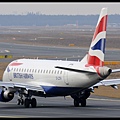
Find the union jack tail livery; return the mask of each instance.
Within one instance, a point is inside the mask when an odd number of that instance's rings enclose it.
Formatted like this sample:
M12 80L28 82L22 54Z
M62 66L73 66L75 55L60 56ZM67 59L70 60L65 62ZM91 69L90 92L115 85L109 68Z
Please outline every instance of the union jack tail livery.
M106 33L107 19L108 15L107 17L107 8L103 8L101 11L98 21L97 25L96 26L92 41L90 46L87 58L87 65L90 66L103 66L104 64L104 59L105 49L106 37Z

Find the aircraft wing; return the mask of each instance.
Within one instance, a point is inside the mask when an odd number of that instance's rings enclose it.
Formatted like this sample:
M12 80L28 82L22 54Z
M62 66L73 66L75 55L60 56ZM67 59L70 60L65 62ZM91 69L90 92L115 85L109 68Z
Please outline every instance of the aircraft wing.
M117 85L119 85L120 83L120 78L118 79L107 79L103 80L92 86L94 88L95 88L102 85L105 86L110 86L116 89L118 89Z
M0 85L2 87L8 87L17 89L22 88L28 90L35 91L44 92L43 88L41 86L35 85L33 82L32 85L30 84L19 83L11 82L2 82L1 80Z

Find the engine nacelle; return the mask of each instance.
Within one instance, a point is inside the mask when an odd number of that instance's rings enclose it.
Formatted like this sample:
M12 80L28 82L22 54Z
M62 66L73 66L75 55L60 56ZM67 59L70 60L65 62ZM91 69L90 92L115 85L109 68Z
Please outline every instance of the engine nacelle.
M14 97L14 93L13 93L8 90L4 91L0 89L0 101L3 102L7 102L11 101Z
M100 75L101 79L104 79L110 75L112 71L113 70L105 66L103 67L99 67L98 74Z

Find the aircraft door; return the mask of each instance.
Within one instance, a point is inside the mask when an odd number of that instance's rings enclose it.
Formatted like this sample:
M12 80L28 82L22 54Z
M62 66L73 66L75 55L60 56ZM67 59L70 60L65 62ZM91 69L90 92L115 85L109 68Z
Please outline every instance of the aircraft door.
M9 81L12 81L12 69L11 71L9 67L7 68L8 76Z
M65 81L66 85L69 85L68 78L67 73L68 75L68 71L66 70L65 69L63 77L64 79L64 83Z
M9 74L9 80L12 81L12 71L10 71Z
M65 70L64 73L64 82L67 84L65 85L69 85L68 74L69 71ZM68 67L70 67L74 64L69 64Z

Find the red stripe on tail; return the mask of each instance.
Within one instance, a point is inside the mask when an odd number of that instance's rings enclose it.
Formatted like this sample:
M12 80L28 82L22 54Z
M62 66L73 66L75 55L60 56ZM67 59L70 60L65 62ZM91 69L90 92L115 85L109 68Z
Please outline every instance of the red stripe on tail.
M100 21L97 27L96 28L95 33L94 31L94 35L92 41L96 38L97 34L103 31L106 31L106 28L107 24L106 26L108 17L107 15L103 17Z

